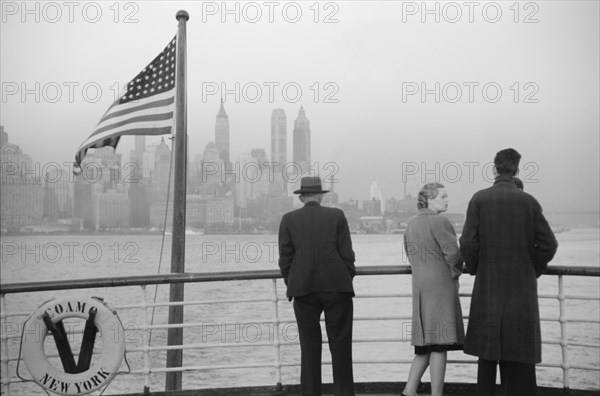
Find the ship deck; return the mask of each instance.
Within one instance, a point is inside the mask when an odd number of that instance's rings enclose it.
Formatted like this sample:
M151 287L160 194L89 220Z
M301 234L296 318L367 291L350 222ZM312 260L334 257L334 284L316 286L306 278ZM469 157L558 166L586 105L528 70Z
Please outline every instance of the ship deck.
M301 394L297 376L290 375L290 368L297 370L299 366L297 352L299 341L285 338L283 330L291 329L296 320L279 316L290 303L277 287L282 274L273 270L211 273L189 273L3 284L0 288L1 300L2 337L1 382L3 396L30 394L30 389L41 390L16 375L17 365L22 360L19 349L22 328L30 312L22 310L20 296L49 291L67 293L80 289L96 290L104 288L114 294L116 288L139 288L140 296L137 302L133 296L123 305L115 306L125 324L135 323L136 327L126 326L124 340L136 342L125 345L131 366L127 372L121 371L109 387L110 395L123 391L122 396L292 395ZM592 313L600 300L596 293L583 293L578 289L573 292L565 289L563 279L574 277L600 278L600 269L596 267L550 266L546 275L558 278L557 291L539 294L540 301L556 301L554 314L542 316L542 322L558 324L557 333L543 340L544 348L559 348L558 361L549 359L538 365L542 373L555 369L562 381L551 387L539 386L539 396L562 395L600 395L595 379L580 391L574 372L599 373L598 359L581 360L575 352L583 350L586 356L598 356L597 328L599 321ZM250 307L261 306L264 314L271 315L272 319L263 319L272 331L260 339L249 336L239 340L229 330L242 319L218 316L215 322L154 323L151 317L152 307L167 307L174 304L187 306L191 309L219 304L237 307L245 312L256 314ZM408 341L404 336L382 334L378 332L369 336L355 334L355 345L372 345L376 355L356 356L353 363L388 370L384 372L372 371L373 376L356 381L356 395L399 395L404 388L403 382L376 382L403 377L395 367L389 370L390 364L405 367L413 360L403 356L387 357L382 355L392 345L405 345ZM240 282L260 282L263 292L253 298L234 296L228 299L221 299L210 294L211 298L196 300L189 294L182 303L153 302L146 293L146 285L184 283L201 283L240 286ZM190 360L181 366L164 366L164 360L153 359L150 353L161 353L178 348L188 353L217 350L216 360ZM474 395L476 367L472 368L469 376L463 373L453 378L446 377L444 395ZM150 340L151 331L185 327L191 329L189 333L205 337L175 345L166 345L166 338ZM405 276L411 273L409 266L373 266L357 268L357 277ZM378 321L395 324L387 326L396 334L401 323L411 319L410 315L368 313L354 316L357 324ZM409 301L411 294L405 290L401 293L378 290L357 295L357 301ZM189 372L198 380L177 391L163 391L165 373ZM235 380L236 374L229 375L230 381L215 381L214 373L230 372L242 369L245 376L266 385L253 385ZM592 309L587 317L572 316L567 301L578 301ZM582 324L590 329L588 335L567 331L568 324ZM470 365L477 362L449 359L448 364ZM418 392L421 396L429 394L429 384L424 382ZM322 394L332 394L332 385L325 383ZM252 348L250 354L233 355L242 348ZM549 380L538 373L538 383L547 384ZM470 299L470 292L460 291L461 299ZM257 377L261 369L271 373L268 377ZM256 316L247 319L256 326ZM219 333L215 323L219 324L224 332ZM256 372L256 379L247 375ZM138 341L133 336L142 336Z
M290 385L278 390L276 387L249 387L177 391L167 392L157 392L128 394L118 395L121 396L234 396L301 396L299 385ZM399 396L404 388L405 383L401 382L375 382L373 383L359 383L355 384L356 396ZM598 396L600 392L592 390L570 390L546 387L538 387L538 396ZM475 394L475 384L469 383L446 383L444 389L444 396L469 396ZM420 386L418 393L419 396L430 396L429 383L425 383ZM333 396L332 384L323 384L323 396ZM502 394L499 385L494 396L501 396Z

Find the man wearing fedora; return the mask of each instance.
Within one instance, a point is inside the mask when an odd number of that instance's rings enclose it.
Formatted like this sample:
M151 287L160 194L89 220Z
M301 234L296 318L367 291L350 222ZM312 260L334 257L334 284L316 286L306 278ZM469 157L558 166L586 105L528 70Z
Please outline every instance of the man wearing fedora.
M292 300L298 327L301 350L301 385L302 395L321 395L321 364L322 336L320 324L320 315L324 312L327 335L332 358L334 391L335 395L354 396L352 357L353 291L352 280L355 274L354 257L348 223L342 210L335 208L322 207L320 203L327 190L322 190L320 177L302 177L301 188L294 192L305 205L301 208L283 215L279 231L279 264L287 289L287 297Z

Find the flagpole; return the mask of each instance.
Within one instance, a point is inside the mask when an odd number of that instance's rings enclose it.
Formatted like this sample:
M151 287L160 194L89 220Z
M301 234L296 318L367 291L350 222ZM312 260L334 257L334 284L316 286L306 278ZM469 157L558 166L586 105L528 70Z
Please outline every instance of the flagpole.
M176 62L176 94L174 156L174 189L171 266L171 273L185 273L185 237L186 191L187 177L186 173L187 163L187 122L186 93L186 23L190 15L184 10L179 10L176 15L178 26ZM166 372L165 391L181 390L182 384L182 372ZM181 367L183 354L182 349L168 349L167 354L167 367ZM183 324L183 305L169 306L168 324ZM167 343L169 345L183 345L183 328L168 328ZM184 295L184 283L170 285L169 302L182 302Z

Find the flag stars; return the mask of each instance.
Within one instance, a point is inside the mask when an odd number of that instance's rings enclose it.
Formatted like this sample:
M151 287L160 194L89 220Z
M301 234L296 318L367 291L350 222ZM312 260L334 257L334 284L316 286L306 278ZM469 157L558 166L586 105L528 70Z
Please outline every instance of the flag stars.
M124 92L119 100L123 103L133 100L138 100L144 98L173 89L175 85L176 45L176 39L173 39L163 51L133 79L126 84Z

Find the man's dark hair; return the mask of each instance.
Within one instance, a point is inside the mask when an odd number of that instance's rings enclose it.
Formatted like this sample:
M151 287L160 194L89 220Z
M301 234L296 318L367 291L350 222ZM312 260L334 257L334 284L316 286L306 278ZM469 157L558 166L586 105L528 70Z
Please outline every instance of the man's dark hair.
M517 174L520 160L521 156L517 151L511 148L498 151L494 159L494 164L499 175L503 175L514 176Z

